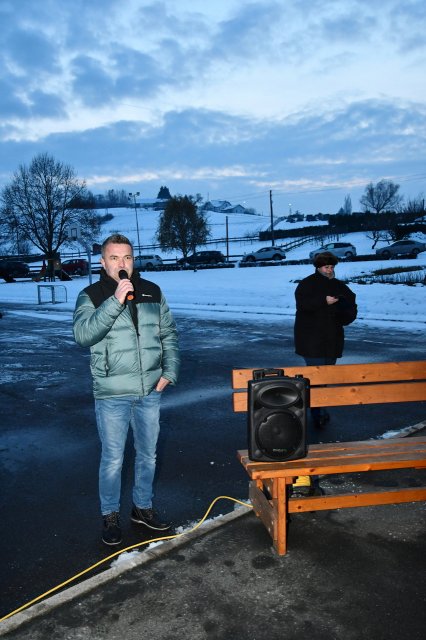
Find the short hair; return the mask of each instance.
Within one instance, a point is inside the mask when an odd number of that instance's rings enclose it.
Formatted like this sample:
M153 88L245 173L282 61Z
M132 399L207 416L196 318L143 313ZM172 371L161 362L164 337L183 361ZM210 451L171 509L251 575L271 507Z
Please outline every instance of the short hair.
M130 240L126 236L116 233L118 234L113 234L104 240L101 246L101 254L104 258L105 250L108 244L124 244L129 245L132 249L133 254L133 246Z

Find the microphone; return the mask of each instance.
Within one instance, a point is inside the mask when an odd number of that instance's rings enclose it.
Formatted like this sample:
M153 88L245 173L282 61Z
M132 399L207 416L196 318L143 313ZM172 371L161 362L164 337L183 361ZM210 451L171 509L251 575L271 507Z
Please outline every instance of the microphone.
M130 278L129 277L126 271L126 270L123 269L119 271L118 275L120 279L121 280L126 279ZM128 301L132 301L134 298L134 294L132 291L127 293L126 300Z

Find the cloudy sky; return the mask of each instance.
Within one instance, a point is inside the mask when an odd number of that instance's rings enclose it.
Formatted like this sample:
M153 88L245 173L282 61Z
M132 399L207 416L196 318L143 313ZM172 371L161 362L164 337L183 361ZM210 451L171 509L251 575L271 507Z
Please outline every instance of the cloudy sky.
M227 199L265 213L269 210L269 190L273 195L274 213L337 211L349 193L355 211L366 184L385 178L398 182L406 199L426 194L426 3L422 0L79 0L0 0L0 187L7 183L20 164L28 164L37 153L46 152L71 165L94 193L104 193L109 187L141 192L144 197L155 197L161 185L167 185L172 194L201 194L204 198Z

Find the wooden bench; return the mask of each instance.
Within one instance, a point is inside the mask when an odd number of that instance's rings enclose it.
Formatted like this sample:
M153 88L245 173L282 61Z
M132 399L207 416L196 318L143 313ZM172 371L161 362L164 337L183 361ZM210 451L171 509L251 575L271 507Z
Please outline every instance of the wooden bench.
M386 489L380 491L291 498L289 488L299 476L315 476L329 474L345 474L381 470L410 469L426 469L426 437L412 437L308 445L308 456L301 459L283 462L256 462L249 459L247 450L239 451L238 456L249 476L249 496L255 512L265 525L273 540L273 545L279 555L286 555L289 514L322 510L419 501L426 500L426 486L408 488ZM310 407L325 407L422 401L426 400L426 361L323 366L282 367L286 375L292 377L299 373L310 380ZM234 369L232 373L233 407L236 412L247 411L247 382L253 378L253 369Z

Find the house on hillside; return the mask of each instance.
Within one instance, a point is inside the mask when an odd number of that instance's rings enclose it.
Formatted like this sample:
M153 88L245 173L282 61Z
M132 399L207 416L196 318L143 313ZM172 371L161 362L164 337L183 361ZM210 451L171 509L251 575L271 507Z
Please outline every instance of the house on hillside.
M241 205L239 204L237 205L228 207L228 208L223 211L226 213L248 213L247 209Z
M209 211L222 212L226 209L232 206L230 202L225 200L209 200L203 204L202 209L206 211Z
M253 209L247 209L240 204L232 205L229 201L223 200L211 200L203 204L202 210L207 211L212 211L226 213L253 213Z
M246 214L253 214L255 210L246 208L240 204L232 205L229 201L223 200L211 200L203 204L201 208L203 211L207 211L221 212L225 214L237 213ZM153 198L140 198L134 204L129 203L128 207L135 208L133 207L149 210L160 211L165 209L169 199Z
M130 209L135 207L137 208L142 208L148 210L154 210L156 211L165 209L169 199L149 198L142 198L134 204L129 204Z

